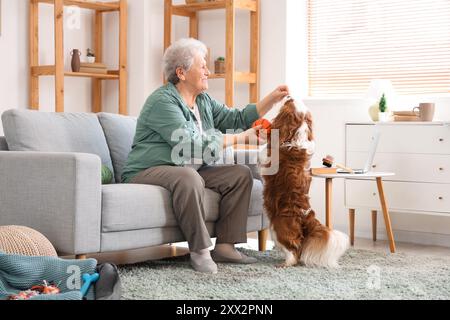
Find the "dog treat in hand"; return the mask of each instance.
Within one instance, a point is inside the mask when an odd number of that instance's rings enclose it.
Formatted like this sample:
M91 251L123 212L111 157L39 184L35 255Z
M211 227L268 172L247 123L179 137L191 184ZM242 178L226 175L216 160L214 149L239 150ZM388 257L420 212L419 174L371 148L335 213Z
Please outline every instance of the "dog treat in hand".
M253 123L252 128L259 126L262 126L262 130L263 129L267 130L267 135L270 135L271 128L271 124L267 119L261 118L263 119L259 119ZM259 130L257 133L257 134L259 138Z

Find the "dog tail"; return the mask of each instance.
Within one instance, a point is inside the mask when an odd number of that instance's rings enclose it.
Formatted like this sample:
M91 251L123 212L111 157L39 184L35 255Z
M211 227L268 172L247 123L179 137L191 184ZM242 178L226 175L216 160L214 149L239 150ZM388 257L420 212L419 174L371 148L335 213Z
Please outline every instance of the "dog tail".
M331 230L323 226L314 229L311 233L305 240L305 245L302 251L301 258L301 263L307 266L315 267L320 266L330 268L334 268L338 267L338 260L345 252L349 246L349 237L345 234L337 230Z

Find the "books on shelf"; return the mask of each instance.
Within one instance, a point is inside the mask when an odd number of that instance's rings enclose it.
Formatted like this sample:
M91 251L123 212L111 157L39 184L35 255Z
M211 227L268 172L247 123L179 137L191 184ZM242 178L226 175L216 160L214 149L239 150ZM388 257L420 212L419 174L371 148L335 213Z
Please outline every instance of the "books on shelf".
M80 67L80 72L83 73L96 73L107 74L107 69L96 68L92 68Z
M393 120L397 122L408 121L420 121L420 118L418 114L412 111L394 111L393 114Z
M106 65L102 63L98 62L94 63L80 63L80 67L97 68L106 68Z
M410 121L413 122L421 122L420 117L416 116L404 116L394 115L393 120L396 122Z
M107 74L107 66L102 63L97 63L81 63L80 66L80 72L83 73L96 73Z

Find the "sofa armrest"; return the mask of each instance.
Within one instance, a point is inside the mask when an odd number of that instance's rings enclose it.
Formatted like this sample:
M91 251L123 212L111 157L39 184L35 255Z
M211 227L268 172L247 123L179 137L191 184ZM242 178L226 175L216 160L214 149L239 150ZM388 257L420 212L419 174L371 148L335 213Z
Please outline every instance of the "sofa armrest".
M44 234L54 246L59 253L72 254L94 253L100 251L101 209L101 161L99 157L91 154L66 153L20 152L4 151L0 153L0 225L21 225L30 227Z
M257 149L252 150L254 149L249 150L245 149L235 149L234 152L234 158L235 164L242 164L247 166L250 168L253 175L254 179L262 180L258 164L258 158L259 150Z

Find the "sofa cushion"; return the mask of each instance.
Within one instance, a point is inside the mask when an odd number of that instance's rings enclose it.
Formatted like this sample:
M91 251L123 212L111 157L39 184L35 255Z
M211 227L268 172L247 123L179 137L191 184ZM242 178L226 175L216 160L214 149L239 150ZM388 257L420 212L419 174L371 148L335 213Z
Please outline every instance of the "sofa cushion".
M134 184L118 184L114 185L103 185L102 190L102 233L169 227L175 227L178 225L175 219L173 212L170 193L165 189L158 186ZM215 222L219 216L219 211L220 195L209 189L206 189L206 197L205 201L206 217L206 222ZM252 197L250 205L249 215L254 216L261 215L262 211L262 185L260 181L255 180L252 192Z
M13 109L3 113L2 118L3 127L9 150L14 151L59 152L70 152L96 154L101 158L102 163L113 171L112 163L109 151L103 131L98 119L95 114L81 113L53 113L25 110Z
M261 181L256 179L254 179L254 180L250 203L249 207L249 211L248 215L251 216L257 216L262 214L263 210L263 185Z
M131 149L136 129L137 119L138 118L107 113L99 113L98 117L106 137L110 152L114 169L115 176L117 184L121 182L121 175Z

